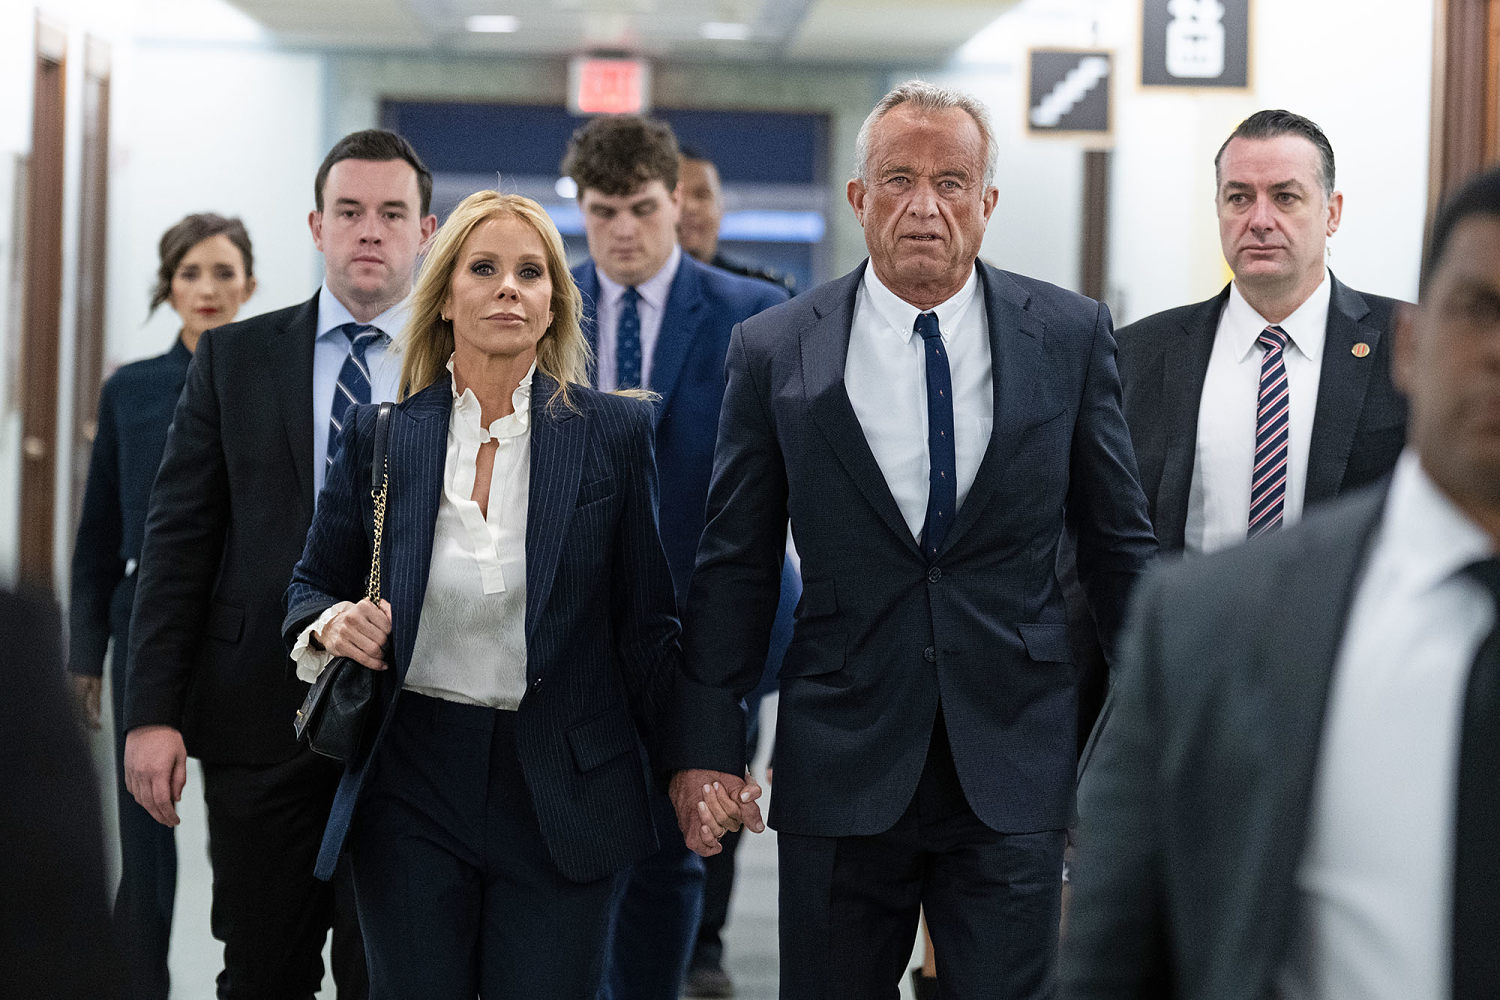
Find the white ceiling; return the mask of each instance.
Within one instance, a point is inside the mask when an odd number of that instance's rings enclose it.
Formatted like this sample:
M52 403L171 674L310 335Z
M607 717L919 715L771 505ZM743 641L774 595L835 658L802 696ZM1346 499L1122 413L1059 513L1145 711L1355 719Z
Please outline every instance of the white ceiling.
M556 56L607 51L690 60L713 59L781 60L912 65L943 61L972 36L1016 4L1017 0L604 0L552 0L522 4L511 0L228 0L283 44L320 47ZM512 33L472 34L464 25L472 15L514 15L519 27ZM746 40L703 38L704 24L746 25Z

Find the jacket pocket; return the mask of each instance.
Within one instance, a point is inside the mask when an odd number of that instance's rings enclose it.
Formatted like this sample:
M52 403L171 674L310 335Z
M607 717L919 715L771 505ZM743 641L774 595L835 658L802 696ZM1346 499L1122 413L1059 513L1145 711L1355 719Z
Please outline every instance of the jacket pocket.
M244 608L215 601L211 603L204 627L204 635L229 643L237 643L243 634Z
M1017 628L1030 659L1039 662L1073 663L1073 655L1069 639L1067 626L1063 624L1028 623L1018 625Z
M566 736L576 764L580 772L588 772L633 749L637 742L635 731L628 717L623 711L601 713L569 729Z
M614 491L614 480L606 476L606 477L581 485L578 492L575 506L581 507L613 495Z
M802 593L796 607L794 615L796 620L801 621L807 619L831 615L837 612L838 604L835 584L832 579L826 580L804 580Z

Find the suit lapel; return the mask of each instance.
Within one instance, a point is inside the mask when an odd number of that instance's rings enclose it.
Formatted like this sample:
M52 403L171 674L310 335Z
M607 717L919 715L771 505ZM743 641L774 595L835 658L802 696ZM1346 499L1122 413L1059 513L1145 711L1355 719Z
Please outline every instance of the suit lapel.
M815 320L798 332L805 394L810 419L817 425L843 468L879 516L912 553L920 555L920 549L887 484L865 436L844 385L844 375L851 334L854 302L867 262L844 277L810 293Z
M991 434L974 480L944 542L944 550L951 548L980 516L989 499L1004 478L1005 465L1038 415L1032 406L1046 328L1041 320L1026 310L1031 296L1002 272L982 262L979 267L981 287L984 296L991 353L994 419Z
M383 542L393 615L393 642L399 679L403 679L410 661L429 575L436 519L444 483L449 422L452 406L451 378L445 370L441 379L400 405L392 418L388 451L390 474L386 532Z
M1246 910L1273 916L1263 923L1267 933L1280 936L1257 953L1269 957L1285 955L1294 923L1296 870L1304 852L1330 688L1355 589L1385 502L1384 488L1366 493L1335 519L1322 520L1322 530L1295 551L1286 551L1266 593L1275 595L1275 623L1262 629L1254 662L1265 685L1264 704L1273 708L1277 753L1275 771L1279 781L1262 829L1267 842L1275 845L1256 881L1261 898L1252 900ZM1277 972L1275 968L1256 970L1264 981Z
M276 371L276 398L296 475L306 519L310 523L315 499L313 488L313 407L314 348L316 336L318 295L295 312L280 331L280 340L272 350L274 355L271 359Z
M1375 366L1386 363L1380 353L1390 345L1382 343L1384 331L1363 321L1370 311L1363 298L1329 274L1332 284L1319 386L1311 438L1305 492L1305 503L1309 504L1331 498L1339 492L1355 437L1365 397ZM1356 357L1351 351L1361 342L1371 349L1364 357Z
M687 254L683 253L669 292L658 336L653 351L649 387L661 397L657 407L660 414L670 403L686 359L696 341L703 308L699 277L695 265Z
M560 405L547 405L557 383L539 371L533 374L530 439L531 458L526 535L526 633L529 643L540 614L549 596L564 538L577 499L587 434L587 417ZM528 672L536 668L528 656Z
M1160 413L1155 425L1161 437L1162 470L1153 498L1154 521L1159 542L1166 550L1177 551L1184 547L1188 504L1196 453L1197 425L1203 387L1217 332L1220 315L1230 292L1228 285L1219 295L1198 305L1183 322L1180 337L1164 337L1155 361L1159 388Z

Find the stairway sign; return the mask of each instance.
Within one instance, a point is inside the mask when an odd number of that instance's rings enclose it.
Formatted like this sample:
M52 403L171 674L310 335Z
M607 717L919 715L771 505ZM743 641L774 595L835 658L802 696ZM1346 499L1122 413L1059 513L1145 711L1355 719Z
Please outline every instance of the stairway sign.
M1112 129L1111 81L1114 53L1105 50L1051 49L1031 49L1030 56L1027 120L1028 134L1087 138L1106 145Z

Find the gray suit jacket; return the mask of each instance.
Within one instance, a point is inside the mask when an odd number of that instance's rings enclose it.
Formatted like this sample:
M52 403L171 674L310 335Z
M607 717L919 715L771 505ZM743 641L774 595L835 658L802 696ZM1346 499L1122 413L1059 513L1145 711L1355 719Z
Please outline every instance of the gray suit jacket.
M1063 967L1064 995L1071 1000L1134 997L1233 1000L1269 997L1293 931L1296 869L1303 851L1328 689L1354 588L1386 495L1381 487L1356 492L1281 533L1212 556L1176 563L1149 577L1138 590L1112 703L1080 785L1081 830ZM1249 612L1267 601L1274 594L1275 624Z
M1228 286L1210 300L1161 312L1121 328L1117 333L1124 406L1156 536L1163 552L1182 551L1192 478L1200 401L1219 318L1229 294ZM1405 441L1406 403L1391 384L1390 339L1397 300L1356 291L1332 276L1332 288L1304 499L1308 507L1378 480L1390 473ZM1371 349L1363 358L1356 357L1352 350L1361 342Z

